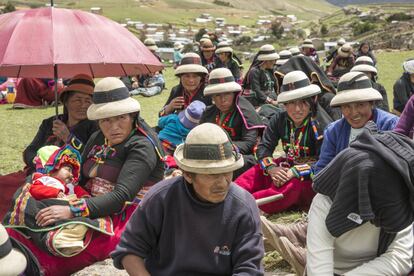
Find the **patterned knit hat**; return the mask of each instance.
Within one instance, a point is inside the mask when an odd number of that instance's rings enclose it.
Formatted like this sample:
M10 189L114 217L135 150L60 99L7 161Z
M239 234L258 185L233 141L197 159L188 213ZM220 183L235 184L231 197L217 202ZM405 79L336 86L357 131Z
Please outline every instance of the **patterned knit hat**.
M45 146L39 149L36 156L33 161L36 167L36 171L40 173L46 174L50 174L65 165L69 165L72 167L73 181L75 184L78 180L80 175L80 168L81 156L79 152L70 145L66 145L60 148L56 146Z

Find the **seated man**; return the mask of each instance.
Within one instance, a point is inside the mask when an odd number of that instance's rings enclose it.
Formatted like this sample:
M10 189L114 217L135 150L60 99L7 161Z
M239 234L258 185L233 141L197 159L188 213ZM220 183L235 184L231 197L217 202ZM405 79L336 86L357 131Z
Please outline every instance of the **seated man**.
M139 81L135 78L132 78L132 86L133 90L130 91L130 95L141 95L146 97L150 97L159 94L164 89L165 85L165 81L164 76L160 72L156 72L154 75L145 77L141 77Z
M253 198L250 194L231 182L233 171L243 166L243 157L233 150L233 146L224 130L215 124L205 123L194 128L188 135L185 144L178 145L174 157L178 165L183 171L183 176L173 178L160 182L151 188L130 220L118 246L112 254L115 267L124 268L132 275L264 275L261 261L264 256L258 209Z
M414 218L413 205L414 192L412 183L414 152L414 143L408 137L392 132L376 133L376 127L370 121L366 127L355 142L351 143L350 148L344 150L323 170L314 179L314 189L318 193L313 200L309 215L309 223L307 237L307 275L407 275L412 268L413 246L413 222Z

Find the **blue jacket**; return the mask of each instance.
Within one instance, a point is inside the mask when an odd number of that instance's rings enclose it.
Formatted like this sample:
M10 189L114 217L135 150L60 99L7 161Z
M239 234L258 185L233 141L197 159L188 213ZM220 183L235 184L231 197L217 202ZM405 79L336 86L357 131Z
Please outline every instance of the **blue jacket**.
M165 141L166 140L176 146L184 142L185 139L190 130L190 129L185 128L185 126L181 123L177 114L171 114L163 117L160 117L158 123L158 127L162 129L161 130L158 135L158 136L161 141Z
M337 154L349 146L349 139L351 128L350 124L346 121L345 117L332 123L325 129L324 134L324 139L322 144L321 151L319 158L314 167L314 174L316 174L326 166ZM390 113L384 111L380 109L375 108L373 111L373 120L377 125L378 130L382 130L382 131L394 129L398 121L398 117Z

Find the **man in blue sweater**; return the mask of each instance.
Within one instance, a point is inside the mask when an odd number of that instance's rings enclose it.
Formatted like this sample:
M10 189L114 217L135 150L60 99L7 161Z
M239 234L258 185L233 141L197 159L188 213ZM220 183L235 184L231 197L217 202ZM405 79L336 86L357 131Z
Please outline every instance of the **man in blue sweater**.
M151 188L130 220L118 246L112 254L115 267L126 270L131 275L264 275L261 263L264 253L258 209L253 198L250 194L231 182L233 171L243 166L243 158L233 150L233 146L225 132L216 124L206 123L193 128L188 135L185 143L178 146L174 154L177 165L184 171L182 176L160 182Z

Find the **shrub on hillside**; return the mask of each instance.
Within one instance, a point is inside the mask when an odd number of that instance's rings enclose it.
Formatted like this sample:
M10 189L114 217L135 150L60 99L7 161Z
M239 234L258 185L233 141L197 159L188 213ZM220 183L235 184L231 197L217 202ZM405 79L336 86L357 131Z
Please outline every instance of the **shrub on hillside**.
M273 35L278 39L282 38L283 32L284 34L284 29L280 21L274 20L276 21L273 21L270 28Z
M393 14L386 19L387 22L398 21L405 21L410 20L414 17L413 16L405 13L399 12L401 13L397 13Z
M231 3L224 1L218 0L214 0L213 3L217 5L229 7L233 7L235 6L231 5Z
M233 41L233 43L235 46L242 45L250 44L252 39L251 38L250 36L242 36L238 38Z
M2 13L7 13L12 12L16 10L14 5L9 1L2 10Z
M356 36L373 30L376 29L376 25L372 23L366 22L363 23L357 22L353 25L353 34Z
M323 35L323 36L328 34L329 31L326 25L324 24L322 24L320 30L321 35Z

